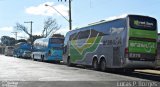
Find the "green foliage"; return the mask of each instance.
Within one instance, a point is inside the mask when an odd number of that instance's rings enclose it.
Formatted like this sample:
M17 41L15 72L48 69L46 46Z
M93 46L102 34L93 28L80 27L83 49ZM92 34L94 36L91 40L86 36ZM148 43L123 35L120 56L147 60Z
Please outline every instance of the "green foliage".
M11 46L15 44L16 42L15 38L14 38L7 36L2 36L1 39L1 43L2 45Z

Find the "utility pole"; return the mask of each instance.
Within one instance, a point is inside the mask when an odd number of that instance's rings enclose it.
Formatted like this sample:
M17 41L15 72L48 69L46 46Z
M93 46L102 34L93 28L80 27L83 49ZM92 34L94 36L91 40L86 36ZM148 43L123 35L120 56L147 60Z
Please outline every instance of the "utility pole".
M68 0L69 2L69 30L72 30L72 21L71 8L71 0ZM62 2L63 0L57 0ZM66 2L67 0L64 0Z
M10 33L14 33L16 41L17 41L17 33L19 32L12 32Z
M32 30L32 25L33 21L29 21L27 22L23 22L26 23L30 23L31 24L30 27L31 25L30 33L31 45L33 49L33 43Z
M72 24L71 11L71 0L69 0L69 22L70 30L72 30Z

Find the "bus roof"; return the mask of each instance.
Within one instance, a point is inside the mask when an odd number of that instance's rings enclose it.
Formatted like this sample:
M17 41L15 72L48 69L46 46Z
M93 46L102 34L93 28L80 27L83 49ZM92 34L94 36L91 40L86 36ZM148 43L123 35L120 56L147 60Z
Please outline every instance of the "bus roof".
M103 23L105 23L113 21L122 19L126 18L130 16L139 16L152 18L156 20L154 17L142 15L132 14L125 14L123 15L110 17L104 20L102 20L88 24L88 25L83 27L77 28L71 31L75 31L78 30L82 28L84 28L96 25ZM70 30L69 32L71 32Z
M17 45L26 44L30 44L25 42L24 42L20 42L15 45Z
M45 38L40 38L35 40L34 43L41 43L45 41L45 42L49 42L49 39L64 39L64 37L47 37Z
M59 38L64 39L64 37L47 37L45 38L41 38L34 40L37 41L46 39L55 38Z

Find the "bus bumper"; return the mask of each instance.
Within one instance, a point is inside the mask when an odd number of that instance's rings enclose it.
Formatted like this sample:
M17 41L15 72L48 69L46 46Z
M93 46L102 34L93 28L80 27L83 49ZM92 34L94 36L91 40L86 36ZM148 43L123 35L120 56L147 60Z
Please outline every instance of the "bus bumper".
M129 60L127 57L126 62L127 63L123 66L126 68L130 68L141 69L152 69L156 67L156 62L154 61L141 61L133 60Z
M47 60L50 61L62 61L62 57L48 57Z

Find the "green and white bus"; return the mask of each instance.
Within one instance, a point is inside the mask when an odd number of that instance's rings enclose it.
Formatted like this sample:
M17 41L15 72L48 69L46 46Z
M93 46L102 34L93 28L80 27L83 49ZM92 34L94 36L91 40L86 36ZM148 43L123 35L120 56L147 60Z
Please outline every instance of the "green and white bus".
M155 67L159 69L160 67L160 33L158 33L158 37L157 48L157 64L156 62L157 66L156 64L157 67Z
M94 69L100 69L103 71L110 68L128 70L133 70L139 68L154 68L157 54L157 22L155 18L147 16L137 15L126 15L125 17L119 18L112 20L106 21L104 20L99 22L93 23L85 27L70 31L66 34L64 45L64 51L63 60L65 64L66 62L69 66L76 64L93 66Z

